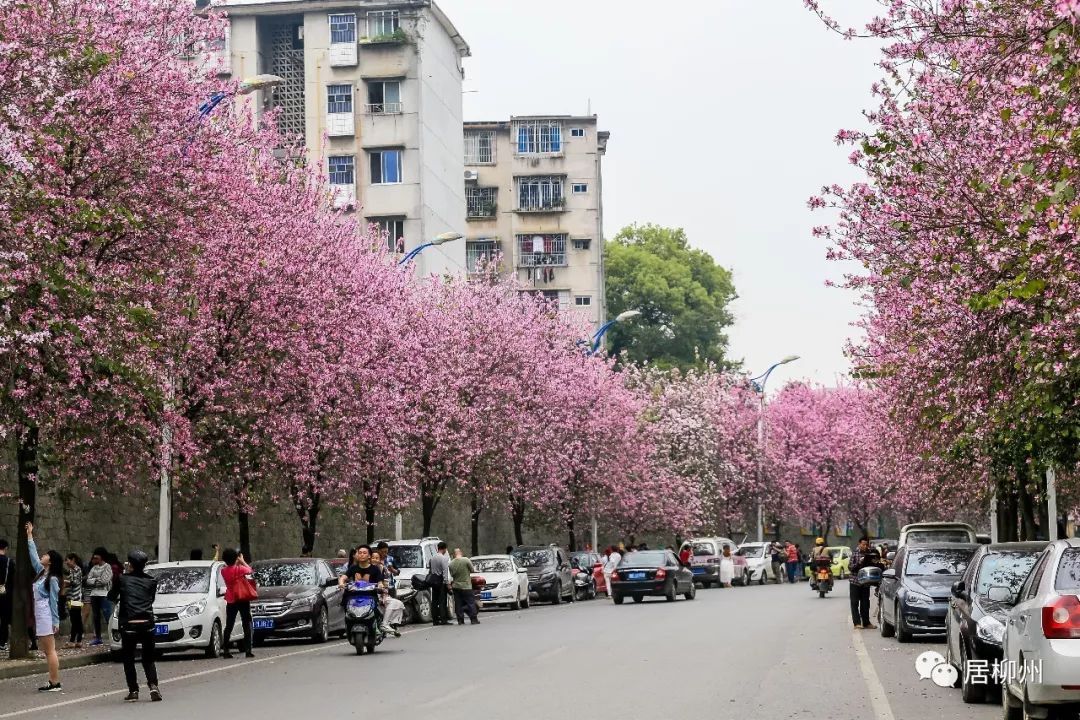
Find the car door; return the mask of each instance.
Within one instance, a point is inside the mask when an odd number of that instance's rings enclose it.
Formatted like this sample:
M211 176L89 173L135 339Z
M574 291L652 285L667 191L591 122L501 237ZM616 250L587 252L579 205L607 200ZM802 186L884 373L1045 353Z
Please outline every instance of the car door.
M1038 600L1048 566L1055 552L1052 547L1044 551L1034 567L1021 590L1021 596L1018 603L1010 613L1006 632L1007 660L1014 660L1019 664L1020 654L1024 653L1026 661L1035 648L1035 644L1032 639L1032 633L1040 630L1041 620L1034 617L1035 613L1042 613Z
M331 630L344 628L345 621L344 608L341 602L343 591L337 584L325 588L326 583L335 577L333 570L327 562L318 562L317 567L317 574L318 580L328 613L328 619Z
M964 593L960 598L950 594L949 606L946 623L946 630L947 654L958 663L961 656L961 647L966 619L970 617L971 609L970 607L972 592L977 590L976 585L979 568L988 554L984 551L979 549L960 580L964 585Z
M692 582L692 573L689 573L686 568L679 563L678 558L670 551L666 553L666 563L668 568L668 572L672 573L675 580L675 587L676 593L680 594L684 592L689 592L689 587Z
M880 602L881 613L883 618L887 618L891 624L895 625L896 620L894 611L896 594L901 580L900 576L903 566L903 561L906 554L902 548L894 559L892 568L887 573L891 572L891 576L884 573L879 588L881 597Z

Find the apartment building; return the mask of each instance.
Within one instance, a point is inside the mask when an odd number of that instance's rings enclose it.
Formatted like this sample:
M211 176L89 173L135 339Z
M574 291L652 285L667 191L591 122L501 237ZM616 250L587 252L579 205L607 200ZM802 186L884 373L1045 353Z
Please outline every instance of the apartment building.
M230 31L217 50L223 56L222 71L239 78L266 73L285 79L280 86L244 97L258 115L276 108L282 131L304 139L310 163L323 169L333 187L335 206L350 209L385 230L395 251L405 252L440 234L453 231L464 233L466 203L461 181L463 171L462 116L463 59L470 54L469 47L448 18L433 0L224 0L216 5L228 14ZM465 266L465 245L458 241L427 250L416 260L419 273L461 273Z
M466 262L470 272L500 256L502 273L517 275L518 280L535 292L557 300L562 308L580 312L597 328L606 318L603 257L602 162L611 133L599 130L596 116L528 116L493 122L465 122L465 197L467 213Z

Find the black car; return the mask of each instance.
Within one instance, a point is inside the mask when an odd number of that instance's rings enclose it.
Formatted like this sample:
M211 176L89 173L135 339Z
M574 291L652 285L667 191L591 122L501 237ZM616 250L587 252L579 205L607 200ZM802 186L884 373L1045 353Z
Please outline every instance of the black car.
M661 596L670 601L674 601L679 594L692 601L697 595L692 570L681 564L672 551L662 550L645 550L631 552L625 555L611 576L612 596L615 604L622 604L625 597L630 596L637 602L642 602L645 596Z
M987 673L985 683L975 682L965 668L971 660L986 661L990 667L1002 659L1002 641L1008 619L1008 613L1015 603L1019 590L1047 543L1043 542L1006 543L981 545L969 565L963 577L953 585L946 626L946 659L959 671L963 700L968 703L983 702L993 680L992 673Z
M326 586L337 577L327 562L321 559L279 559L258 561L252 564L254 578L258 587L258 599L251 603L254 640L260 642L268 638L289 638L308 637L317 642L324 642L333 634L343 634L345 630L345 617L341 601L342 591L336 585Z
M559 605L564 599L570 602L575 601L575 589L569 557L563 549L557 546L520 546L515 548L512 554L516 562L526 569L529 580L529 597Z
M953 583L959 580L979 546L973 543L936 543L923 545L905 545L898 550L891 568L883 572L879 592L879 629L882 637L896 636L900 642L911 642L915 633L940 634L945 632L946 620Z

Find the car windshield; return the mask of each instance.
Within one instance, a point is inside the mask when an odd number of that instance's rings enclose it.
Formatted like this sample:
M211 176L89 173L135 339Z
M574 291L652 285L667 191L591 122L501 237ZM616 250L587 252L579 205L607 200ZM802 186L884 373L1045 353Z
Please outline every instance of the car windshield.
M304 586L316 585L316 578L315 565L311 563L269 563L267 564L256 564L253 568L253 572L257 585L265 587Z
M552 551L544 549L538 549L536 550L521 550L515 551L513 556L519 563L525 567L537 567L554 563L554 557Z
M473 559L474 570L479 573L510 573L514 572L513 564L509 559Z
M394 545L389 547L389 553L393 560L394 566L398 568L423 568L424 564L422 547L418 545Z
M637 551L629 554L623 558L618 567L661 567L665 565L665 553L662 551Z
M588 553L578 553L570 555L572 563L576 563L577 567L582 568L587 568L592 567L595 563L594 556Z
M925 530L911 531L907 536L907 544L925 544L949 542L967 543L971 541L971 536L967 531L960 529L954 529L950 530Z
M974 549L928 549L910 552L907 559L904 573L909 576L946 575L955 575L963 573L974 552Z
M743 546L735 554L750 558L758 558L762 557L764 550L764 546Z
M1014 597L1017 593L1037 559L1040 551L1029 552L995 552L985 555L980 565L976 585L976 593L982 597L987 597L991 587L1007 587Z
M1074 592L1080 590L1080 548L1074 548L1070 547L1065 550L1059 562L1058 572L1055 581L1055 589L1059 591Z
M834 561L840 558L843 552L841 548L830 548L826 550L830 556Z
M694 556L712 556L718 554L714 542L698 541L692 544Z
M153 569L147 572L157 579L157 595L173 594L204 593L209 592L210 580L210 567L174 567Z

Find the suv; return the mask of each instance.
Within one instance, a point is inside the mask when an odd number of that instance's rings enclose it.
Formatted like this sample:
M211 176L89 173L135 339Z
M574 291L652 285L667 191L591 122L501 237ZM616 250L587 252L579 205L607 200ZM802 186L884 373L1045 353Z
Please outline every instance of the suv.
M967 523L953 522L923 522L906 525L901 529L898 546L903 547L907 545L934 543L978 543L975 529Z
M409 581L415 575L427 574L430 560L436 554L440 538L431 536L418 539L388 541L390 556L399 572L397 579L397 598L406 605L406 622L411 623L421 622L426 623L432 621L432 614L430 590L414 590ZM452 605L452 598L448 598L448 607Z
M538 600L559 604L565 599L572 603L575 599L575 593L571 565L568 555L560 546L519 546L511 553L518 564L526 569L529 580L530 597L535 595Z

